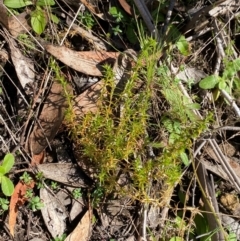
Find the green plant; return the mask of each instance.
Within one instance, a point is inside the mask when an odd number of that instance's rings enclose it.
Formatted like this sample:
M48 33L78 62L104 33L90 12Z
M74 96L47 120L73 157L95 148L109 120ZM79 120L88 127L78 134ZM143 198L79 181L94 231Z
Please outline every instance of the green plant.
M123 21L124 17L124 15L123 15L121 10L120 12L120 9L116 7L111 7L109 11L110 15L114 17L116 21L117 23L118 21L118 23Z
M72 192L73 198L76 199L80 198L82 195L82 193L81 188L75 188Z
M212 89L214 88L226 90L229 93L231 93L233 89L233 84L235 84L237 88L238 86L239 88L239 78L235 77L236 73L240 70L240 59L236 59L232 61L225 61L224 71L223 72L222 76L210 75L200 81L199 86L203 89ZM219 94L219 90L218 93L216 95L217 98Z
M25 198L29 199L33 198L34 194L33 195L33 190L31 189L27 189L26 191Z
M51 6L55 5L55 1L53 0L40 0L36 1L22 0L15 1L17 0L5 0L4 3L8 8L13 9L17 9L32 5L36 6L35 7L31 12L31 18L30 20L32 28L36 33L40 35L45 30L48 20L47 12L49 12L49 14L51 21L57 24L59 20L56 15L52 14L51 11Z
M43 188L44 184L44 180L45 180L43 173L44 172L39 172L36 174L37 186L38 189Z
M115 26L117 27L112 27L113 33L114 35L118 35L118 34L122 33L122 30L121 30L119 25Z
M53 190L57 190L59 187L57 182L51 181L51 187Z
M82 11L84 12L80 12L77 18L78 18L79 21L89 29L93 29L92 28L95 24L94 18L93 18L91 13L88 11Z
M52 241L64 241L66 239L67 235L65 234L60 235L62 236L54 237L56 238L49 240Z
M25 184L29 185L31 183L32 179L32 178L29 173L25 172L24 172L22 176L21 175L20 180L22 180Z
M44 205L42 201L41 202L40 198L41 197L35 196L29 199L28 207L33 211L36 211L42 209L40 208L44 207Z
M4 198L0 198L0 214L4 213L3 212L8 210L9 205L9 201L8 200Z
M11 196L14 190L14 186L11 180L7 177L6 176L7 172L8 174L9 172L13 166L15 162L15 158L14 158L13 154L9 153L7 154L6 154L1 165L0 166L0 175L1 189L4 195L7 196Z

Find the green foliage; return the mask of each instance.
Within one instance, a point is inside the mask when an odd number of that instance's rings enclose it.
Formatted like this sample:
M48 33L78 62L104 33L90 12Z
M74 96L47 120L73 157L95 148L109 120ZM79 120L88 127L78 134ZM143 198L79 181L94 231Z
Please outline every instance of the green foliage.
M33 198L34 194L33 195L33 190L31 189L27 189L26 191L25 198L29 199Z
M60 235L62 236L54 237L56 238L49 240L52 241L64 241L66 239L67 235L65 234Z
M110 15L112 15L115 19L117 23L118 21L118 23L122 21L123 21L124 16L120 10L116 7L111 7L109 11Z
M9 205L9 201L8 200L4 198L0 198L0 215L1 215L6 211L8 210Z
M219 89L223 89L229 93L231 93L233 90L234 85L238 90L239 88L239 78L236 78L235 76L238 71L240 71L240 59L236 59L232 61L225 61L224 60L225 64L224 70L222 76L218 76L212 75L208 76L200 81L199 86L203 89L211 89L215 88ZM217 96L218 96L218 94L214 94Z
M5 176L11 169L13 166L15 162L15 160L14 156L10 153L6 154L3 161L1 166L0 167L0 179L1 187L2 191L5 196L10 196L12 195L14 190L14 186L12 182L9 178Z
M88 11L83 11L85 12L80 12L77 18L78 18L79 21L89 29L93 29L91 28L95 25L95 21L94 18L93 18L91 13Z
M72 192L73 198L76 199L80 198L82 195L82 193L81 188L75 188Z
M28 174L30 173L24 172L22 176L20 177L20 181L21 180L27 185L29 185L31 183L32 179L32 177Z
M39 172L36 174L37 186L38 189L43 188L44 184L43 185L45 178L43 174L43 172Z
M122 33L122 30L121 30L119 25L118 25L114 27L112 27L113 33L114 35L118 35L118 34Z
M37 0L36 2L32 0L32 1L26 0L28 1L22 0L4 0L4 4L9 8L13 9L17 9L32 5L34 5L35 8L30 12L31 17L30 21L31 23L32 29L39 35L43 33L46 27L48 21L47 12L48 11L50 12L50 16L51 20L55 23L56 23L60 22L56 15L52 14L51 11L51 6L55 6L55 1L53 0Z
M59 187L57 182L51 181L51 187L53 190L57 190Z
M28 206L32 211L36 211L42 209L40 208L44 207L44 205L42 201L41 202L40 197L36 196L35 196L31 198L30 198Z

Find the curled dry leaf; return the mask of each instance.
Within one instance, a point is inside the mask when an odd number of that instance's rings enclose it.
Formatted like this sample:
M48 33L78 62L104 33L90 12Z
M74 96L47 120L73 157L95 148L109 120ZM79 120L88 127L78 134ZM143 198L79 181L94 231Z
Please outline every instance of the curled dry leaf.
M33 82L35 79L35 74L34 65L32 60L24 56L19 49L14 39L9 36L7 32L8 31L5 31L7 40L8 41L11 52L11 57L20 83L23 88L25 88L26 84Z
M84 51L80 52L78 51L74 51L64 46L55 46L51 44L41 41L41 43L46 50L52 55L63 63L77 71L81 72L88 75L97 76L102 76L102 72L101 71L103 70L102 65L103 64L107 61L114 62L117 57L120 54L115 52L95 51Z
M81 237L81 241L88 241L91 233L92 227L92 211L90 210L88 210L85 214L72 233L68 235L65 241L78 241L80 240L79 238Z
M54 81L52 85L43 107L42 111L39 117L38 124L37 122L30 136L29 141L29 147L27 148L31 153L36 154L41 153L52 139L54 138L62 122L64 117L64 113L67 107L67 103L64 94L62 85L58 82ZM69 88L69 93L73 92L69 85L68 90Z

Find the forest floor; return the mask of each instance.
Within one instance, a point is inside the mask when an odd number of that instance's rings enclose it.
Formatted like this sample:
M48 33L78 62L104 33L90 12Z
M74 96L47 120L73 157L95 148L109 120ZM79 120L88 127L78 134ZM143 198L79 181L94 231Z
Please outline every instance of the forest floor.
M240 216L240 120L240 61L239 57L240 47L240 6L238 0L205 1L201 0L184 1L104 0L36 0L5 0L0 5L0 130L1 154L0 177L1 186L0 197L0 241L45 241L49 240L56 241L103 241L173 241L198 240L203 241L240 240L239 220Z

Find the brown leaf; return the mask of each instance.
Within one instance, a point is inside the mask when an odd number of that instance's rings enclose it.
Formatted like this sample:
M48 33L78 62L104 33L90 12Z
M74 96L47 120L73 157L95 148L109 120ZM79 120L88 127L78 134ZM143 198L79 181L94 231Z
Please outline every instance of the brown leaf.
M89 112L96 113L98 109L97 103L101 95L101 90L103 87L104 83L101 81L99 81L99 82L93 85L77 97L75 98L74 103L74 111L75 115L81 118L83 115Z
M127 0L118 0L120 4L126 12L130 15L132 15L131 9L130 5L125 1Z
M14 16L10 16L8 19L8 29L11 34L15 39L19 34L24 33L31 29L30 24L29 26L28 21L30 16L25 12L22 12L21 14Z
M3 24L4 27L8 29L8 18L7 9L3 3L3 0L0 0L0 23Z
M35 182L33 181L31 181L31 183L27 185L20 181L15 187L14 189L14 193L12 194L9 206L9 228L10 232L14 237L14 230L16 222L18 211L19 207L23 205L27 199L26 200L25 196L27 189L33 189ZM40 164L43 162L44 158L44 152L43 152L38 155L33 156L31 162L32 167L34 165Z
M65 64L70 67L78 71L88 75L97 76L102 76L102 72L101 72L103 69L101 65L107 61L111 61L111 62L115 61L115 60L119 54L119 53L114 52L96 51L84 51L80 52L78 51L74 51L64 46L55 46L48 43L44 42L41 41L41 43L46 50L52 55Z
M33 181L28 185L27 185L22 182L20 182L15 186L14 193L12 194L9 206L9 229L12 236L14 236L14 229L16 222L18 211L19 207L21 206L25 203L26 199L25 197L24 197L28 188L32 189L34 186L34 181Z
M79 240L83 241L87 241L89 238L91 233L92 225L91 223L92 219L92 214L91 210L88 210L85 214L72 233L68 235L65 241L79 241Z
M63 88L61 84L55 81L52 85L49 93L44 104L42 111L40 115L39 120L30 136L29 141L29 148L30 152L34 154L38 154L42 152L48 144L55 136L62 122L64 117L64 113L67 107L66 99L63 92ZM72 91L69 86L69 95Z

